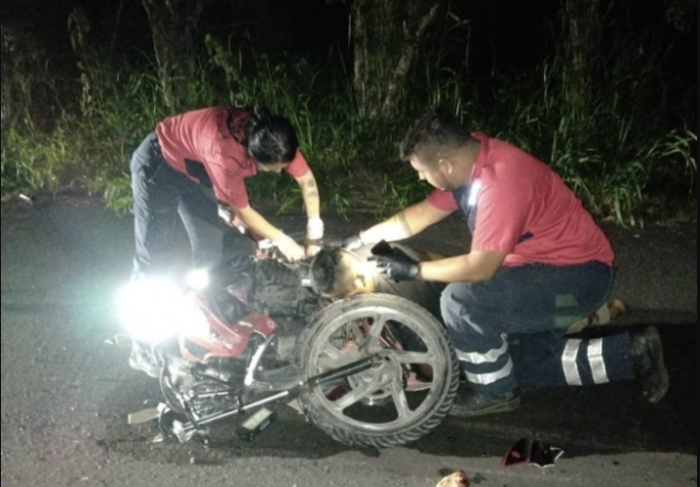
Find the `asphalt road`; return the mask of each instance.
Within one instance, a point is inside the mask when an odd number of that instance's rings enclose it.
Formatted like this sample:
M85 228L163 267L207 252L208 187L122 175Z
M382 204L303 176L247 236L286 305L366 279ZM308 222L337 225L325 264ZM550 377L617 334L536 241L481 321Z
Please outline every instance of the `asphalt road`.
M103 209L99 203L80 197L62 197L30 206L15 200L2 203L1 422L1 479L3 487L114 486L283 486L312 487L371 486L431 487L456 468L465 470L472 486L486 487L573 486L697 486L697 229L695 224L673 228L649 225L643 230L628 230L604 224L617 253L618 275L615 294L625 300L631 309L620 325L658 324L672 381L668 395L655 407L643 401L637 384L629 383L591 387L524 391L522 408L517 412L471 420L448 419L433 433L411 447L382 450L354 450L334 442L290 409L281 411L275 423L250 444L223 433L214 444L153 442L158 430L151 424L127 426L126 414L158 402L158 389L151 379L127 367L128 348L109 346L104 341L120 331L113 310L115 291L128 279L133 246L130 216L118 217ZM500 468L500 460L508 448L521 437L547 442L565 451L554 467L543 469L528 465ZM453 254L468 246L466 230L459 222L448 221L412 242L418 247ZM348 220L326 216L327 233L343 237L372 221L371 216L357 215ZM274 219L291 232L300 221L291 217Z

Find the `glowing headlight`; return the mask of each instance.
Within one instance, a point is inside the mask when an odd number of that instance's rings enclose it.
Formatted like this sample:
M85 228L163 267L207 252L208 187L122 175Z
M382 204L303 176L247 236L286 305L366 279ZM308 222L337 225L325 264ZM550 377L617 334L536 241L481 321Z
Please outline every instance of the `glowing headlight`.
M120 319L127 331L135 340L153 342L157 342L173 336L179 332L198 334L206 334L208 330L208 324L206 318L186 293L182 289L165 279L148 278L141 281L133 282L126 286L119 295L118 311Z
M210 279L208 271L205 269L196 269L189 272L186 277L186 282L190 288L200 291L205 289L209 286Z
M180 310L174 324L178 332L187 336L197 336L204 337L210 334L209 324L206 316L202 310L197 306L193 300L188 297L178 306Z

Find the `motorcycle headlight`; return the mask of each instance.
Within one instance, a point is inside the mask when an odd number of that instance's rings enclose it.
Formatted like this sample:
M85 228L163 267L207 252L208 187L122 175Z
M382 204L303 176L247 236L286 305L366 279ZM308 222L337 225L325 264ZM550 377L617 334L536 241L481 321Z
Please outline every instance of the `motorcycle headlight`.
M196 269L189 272L186 276L186 282L188 286L192 289L199 291L206 289L209 285L210 281L210 277L209 272L205 269Z
M178 316L174 322L175 327L178 333L188 336L198 336L203 337L209 335L210 331L209 323L205 314L196 304L193 299L188 298L182 301L179 307L179 311Z
M182 331L199 334L208 332L208 326L206 318L189 297L185 291L166 279L149 278L129 283L120 293L118 305L119 317L128 332L135 340L151 342L156 342L169 338Z

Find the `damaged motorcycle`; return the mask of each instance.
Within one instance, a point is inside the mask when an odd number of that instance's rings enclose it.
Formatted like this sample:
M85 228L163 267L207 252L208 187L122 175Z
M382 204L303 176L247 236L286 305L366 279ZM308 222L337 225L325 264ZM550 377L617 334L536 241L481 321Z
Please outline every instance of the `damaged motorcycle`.
M207 435L211 428L228 425L227 418L236 420L239 434L250 438L269 425L277 407L295 404L312 424L340 443L351 446L384 448L404 445L416 441L437 427L448 413L458 387L459 367L456 355L443 325L421 306L400 297L382 294L362 294L330 303L315 294L307 281L309 262L287 263L262 255L233 259L210 275L201 274L187 285L149 279L128 285L121 306L129 337L148 351L164 400L156 415L162 427L182 442Z

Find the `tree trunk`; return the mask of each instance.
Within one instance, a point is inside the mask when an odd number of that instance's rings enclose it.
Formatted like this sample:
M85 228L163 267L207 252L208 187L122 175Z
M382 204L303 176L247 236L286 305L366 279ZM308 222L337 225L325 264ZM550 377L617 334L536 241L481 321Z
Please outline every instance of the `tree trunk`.
M599 10L600 0L562 0L562 6L560 15L562 28L562 41L568 74L568 79L583 98L585 98L592 85L594 62L599 53L602 27L602 18Z
M361 116L378 123L389 119L395 112L406 78L425 39L426 30L436 21L441 4L440 0L351 0L351 35L354 54L354 78L353 83L356 102Z
M154 49L158 70L158 74L163 92L164 99L169 109L175 112L180 111L185 105L187 101L187 89L188 81L195 72L194 32L201 13L207 0L142 0L151 28Z

